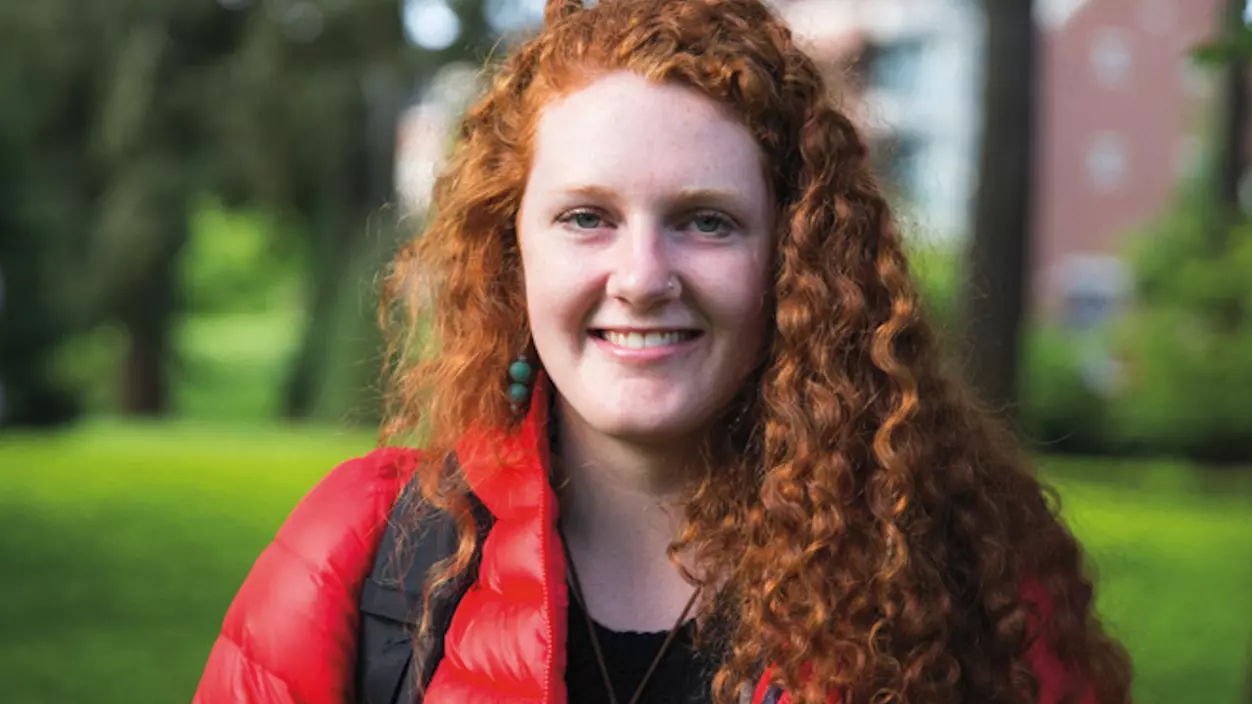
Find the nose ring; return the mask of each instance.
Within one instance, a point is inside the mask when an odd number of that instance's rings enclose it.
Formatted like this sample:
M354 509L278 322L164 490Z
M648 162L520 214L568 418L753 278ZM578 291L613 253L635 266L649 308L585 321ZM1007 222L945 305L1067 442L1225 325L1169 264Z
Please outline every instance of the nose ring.
M672 292L676 289L676 281L672 275L667 281L667 289Z

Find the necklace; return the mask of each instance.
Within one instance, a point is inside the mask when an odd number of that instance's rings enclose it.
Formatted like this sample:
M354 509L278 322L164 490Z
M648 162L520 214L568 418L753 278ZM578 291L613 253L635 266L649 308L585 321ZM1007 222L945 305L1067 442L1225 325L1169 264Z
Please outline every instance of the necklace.
M596 660L610 704L618 704L611 679L595 629L594 623L590 615L568 544L562 531L561 540L567 562L572 591L582 610ZM663 642L642 679L637 686L628 704L638 704L648 683L655 672L697 600L701 590L696 589Z

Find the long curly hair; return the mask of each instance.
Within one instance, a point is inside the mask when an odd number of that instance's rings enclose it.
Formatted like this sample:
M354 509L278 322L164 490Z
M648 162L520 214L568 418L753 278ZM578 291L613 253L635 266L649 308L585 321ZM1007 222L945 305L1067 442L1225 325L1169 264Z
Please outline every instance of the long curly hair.
M867 159L867 144L832 96L817 64L798 47L785 23L759 0L603 0L588 8L576 0L549 0L543 28L500 64L482 98L465 114L451 159L434 190L433 211L425 231L399 251L387 280L381 315L391 343L391 380L383 441L420 437L430 459L417 472L428 503L456 512L462 528L461 549L430 588L467 570L475 539L463 479L443 459L469 427L507 427L517 421L500 374L530 342L515 222L525 186L536 118L544 104L612 71L632 71L651 80L688 87L723 105L747 127L762 149L778 210L770 338L759 368L721 428L738 428L709 444L719 464L690 490L683 529L670 554L691 549L728 596L700 617L728 624L712 693L719 704L735 701L741 684L772 662L776 679L798 702L818 702L837 689L847 702L1035 702L1038 686L1025 654L1037 636L1064 664L1085 674L1103 703L1129 702L1130 663L1123 649L1104 634L1093 612L1093 588L1076 541L1056 517L1056 504L1030 471L1013 435L978 407L945 369L909 274L902 243ZM1032 626L1041 602L1051 612L1042 633ZM1028 584L1042 597L1023 598Z

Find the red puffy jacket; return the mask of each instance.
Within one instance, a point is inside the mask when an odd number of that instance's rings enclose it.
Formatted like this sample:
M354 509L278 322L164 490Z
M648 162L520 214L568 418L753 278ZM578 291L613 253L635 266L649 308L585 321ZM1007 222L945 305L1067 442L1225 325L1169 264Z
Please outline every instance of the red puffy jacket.
M394 503L419 458L414 451L390 448L342 464L310 491L259 558L228 611L196 693L193 704L345 704L354 700L354 671L359 620L358 599ZM425 702L565 704L564 678L567 594L563 551L555 528L558 507L547 478L546 417L534 410L517 435L467 438L457 447L458 458L473 490L496 519L483 545L478 577L459 603L445 637L445 651L427 691ZM1041 682L1042 704L1052 704L1074 685L1060 664L1043 649L1041 638L1030 654ZM759 704L767 697L768 680L763 678L752 699ZM547 404L537 397L533 408L546 410ZM1083 704L1095 704L1089 689Z

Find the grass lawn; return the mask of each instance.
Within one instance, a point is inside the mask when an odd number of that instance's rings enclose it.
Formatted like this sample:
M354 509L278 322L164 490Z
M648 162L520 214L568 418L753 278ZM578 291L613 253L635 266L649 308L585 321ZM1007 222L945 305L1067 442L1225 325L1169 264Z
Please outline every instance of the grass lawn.
M198 425L99 424L58 436L0 436L0 610L0 700L22 704L188 702L227 604L254 558L301 495L336 462L370 448L370 434L320 429L256 430ZM1087 545L1101 575L1101 608L1112 628L1131 648L1138 668L1137 701L1145 703L1240 703L1252 641L1252 492L1247 481L1216 483L1205 474L1175 465L1050 460L1046 474L1061 491L1066 516Z
M371 435L320 430L255 431L186 426L103 425L55 437L7 437L0 439L0 561L6 576L0 583L0 700L24 704L189 702L210 646L231 597L256 556L303 493L338 461L370 449Z

